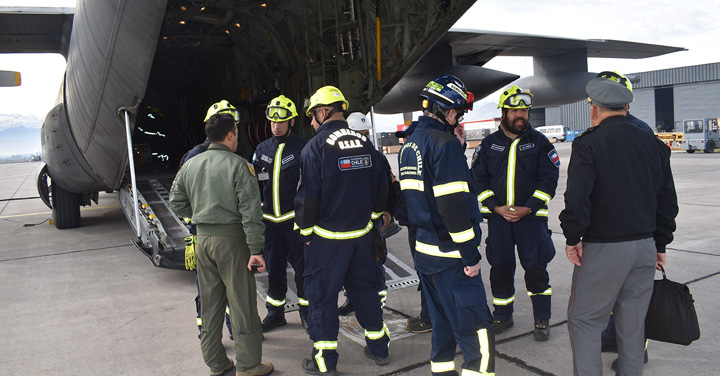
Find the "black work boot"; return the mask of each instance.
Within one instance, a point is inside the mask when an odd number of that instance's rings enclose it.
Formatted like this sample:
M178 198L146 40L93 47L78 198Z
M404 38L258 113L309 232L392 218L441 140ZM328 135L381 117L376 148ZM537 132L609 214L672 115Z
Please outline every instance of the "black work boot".
M389 362L389 356L387 356L383 357L374 355L368 346L366 345L364 348L364 352L365 356L375 361L376 365L380 366L387 365Z
M494 320L493 323L493 328L495 335L497 335L501 333L507 329L511 328L515 325L514 324L513 320Z
M549 320L545 319L534 319L534 328L533 336L536 341L548 341L550 335L549 333L550 329L549 324Z
M309 359L307 358L302 360L302 369L304 373L311 375L323 375L334 376L338 374L337 370L335 369L324 372L320 372L316 363L314 359Z
M348 300L346 300L346 301L343 305L338 308L338 314L342 316L345 316L355 311L355 309L352 303Z
M272 316L268 315L263 319L262 324L262 331L265 332L269 331L274 328L277 327L286 325L287 322L284 316L278 316L274 315Z

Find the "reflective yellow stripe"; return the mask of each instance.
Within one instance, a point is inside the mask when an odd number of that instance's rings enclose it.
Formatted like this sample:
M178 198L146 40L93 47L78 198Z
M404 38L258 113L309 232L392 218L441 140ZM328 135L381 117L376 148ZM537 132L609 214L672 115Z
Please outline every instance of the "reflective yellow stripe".
M548 215L548 210L546 209L539 209L536 213L535 215L538 216L542 216L547 217Z
M455 366L453 361L447 362L435 362L431 361L431 372L434 373L441 373L446 372L453 371L455 370Z
M508 161L507 174L507 205L509 206L514 205L514 195L515 173L517 158L517 145L521 138L517 138L510 146Z
M478 201L481 202L488 198L492 196L494 196L494 192L491 190L486 190L478 195Z
M374 219L372 220L379 218L381 215L382 217L382 212L378 213L374 212L371 215L371 219Z
M387 290L380 290L382 291L378 291L378 296L379 294L381 304L381 308L384 308L385 305L387 300L387 294L388 294Z
M283 222L290 219L295 218L295 211L291 211L291 212L285 214L278 217L271 215L272 214L263 213L263 218L270 221L277 223Z
M309 303L308 300L304 299L299 297L298 299L298 303L302 306L308 306Z
M433 186L434 196L438 197L450 194L462 192L469 192L468 184L464 181L459 181L457 182L452 182L435 186Z
M382 338L386 335L389 337L390 336L388 326L383 321L383 328L379 331L371 331L365 330L365 336L371 340L378 340Z
M336 350L338 345L337 341L319 341L314 343L314 348L320 350Z
M273 203L273 210L276 218L281 216L280 205L280 197L279 188L280 182L279 180L281 168L282 152L285 146L285 143L281 143L278 147L275 155L275 159L273 165L273 181L272 185Z
M481 213L492 213L491 210L487 209L489 208L485 206L481 206Z
M400 184L401 190L406 190L408 189L413 190L424 191L424 184L422 180L410 179L402 179L401 181L400 179Z
M320 236L327 239L340 240L344 240L358 238L368 233L372 229L373 225L372 221L369 221L366 227L363 229L353 231L343 232L333 232L322 228L318 226L314 226L311 231ZM302 231L301 229L301 234L305 235Z
M266 297L266 301L271 304L278 307L283 306L284 306L286 302L284 298L282 301L273 299L268 294Z
M550 195L546 193L539 190L537 190L533 193L533 197L535 197L539 199L544 201L545 205L548 205L551 199Z
M321 372L327 372L327 367L325 363L325 361L323 357L323 350L318 348L318 352L315 356L315 360L318 366L318 370Z
M300 230L300 235L308 236L312 234L313 232L313 228L301 229L297 228Z
M438 246L426 244L416 240L416 251L432 256L438 257L453 258L462 258L459 251L443 252L440 251Z
M478 335L479 339L481 358L479 374L483 375L487 375L490 373L487 373L489 364L490 356L490 348L488 334L487 329L483 328L483 329L478 330ZM463 374L466 372L463 370ZM493 372L489 374L494 374Z
M452 239L455 243L461 243L466 242L474 238L475 234L473 229L472 227L469 229L461 232L455 233L449 232L451 233L449 233Z
M197 319L197 326L202 326L202 320L199 316Z
M533 293L529 291L527 292L528 294L528 296L532 296L543 295L548 296L552 295L552 288L549 288L543 292L539 293Z
M496 305L508 305L514 302L515 295L514 297L514 295L509 298L505 298L507 299L493 297L493 304Z

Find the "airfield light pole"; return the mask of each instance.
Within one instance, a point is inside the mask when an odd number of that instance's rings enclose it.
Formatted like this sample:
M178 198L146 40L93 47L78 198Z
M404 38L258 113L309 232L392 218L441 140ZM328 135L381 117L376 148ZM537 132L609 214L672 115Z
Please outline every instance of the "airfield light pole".
M128 148L129 166L131 177L131 183L133 196L134 208L135 225L136 233L137 238L140 239L141 233L139 219L138 199L137 194L136 179L134 167L134 159L133 155L131 134L130 123L130 118L129 111L125 108L125 115L126 135Z

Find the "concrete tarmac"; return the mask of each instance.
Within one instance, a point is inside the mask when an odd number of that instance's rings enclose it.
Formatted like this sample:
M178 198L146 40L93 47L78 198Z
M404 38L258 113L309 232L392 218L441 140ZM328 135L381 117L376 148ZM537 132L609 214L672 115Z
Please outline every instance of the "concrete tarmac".
M201 355L195 318L195 273L157 268L130 243L134 235L122 212L115 194L100 193L99 205L83 208L80 228L59 230L48 223L52 213L37 197L35 182L37 163L0 164L0 232L4 241L0 253L0 350L0 375L209 375ZM720 284L720 254L718 230L720 223L720 154L674 152L672 162L680 208L674 242L667 249L667 278L687 283L693 294L703 336L688 347L649 341L649 360L643 375L717 375L720 364L716 351L720 326L713 320L720 308L715 290ZM549 223L558 255L549 266L554 299L550 342L539 343L532 340L532 307L525 291L522 269L516 273L515 327L497 337L496 375L571 375L572 359L567 330L567 309L572 267L566 257L558 216L562 208L571 143L556 144L562 163L560 180L555 198L551 201ZM343 375L429 375L431 333L412 334L401 331L404 319L419 314L419 295L414 286L390 291L384 318L395 325L390 364L380 367L363 355L362 346L350 332L359 327L353 315L341 318L338 371ZM265 333L263 358L275 364L275 375L303 375L299 362L311 353L312 344L302 328L296 311L287 313L288 324ZM388 239L389 252L405 263L412 266L406 229ZM603 353L604 375L612 375L610 364L617 354ZM490 301L489 269L485 263L481 272ZM234 348L226 333L223 342L230 357L234 359ZM259 316L265 316L264 300L258 296ZM396 171L397 155L387 156ZM456 366L459 371L463 356L456 356Z

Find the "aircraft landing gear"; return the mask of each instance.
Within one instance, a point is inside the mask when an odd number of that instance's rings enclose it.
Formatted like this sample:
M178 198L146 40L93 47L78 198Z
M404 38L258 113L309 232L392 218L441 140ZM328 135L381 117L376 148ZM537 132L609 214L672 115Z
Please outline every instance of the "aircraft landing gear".
M69 192L63 189L56 184L51 184L52 196L52 215L55 226L59 229L74 228L80 226L80 194Z

